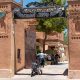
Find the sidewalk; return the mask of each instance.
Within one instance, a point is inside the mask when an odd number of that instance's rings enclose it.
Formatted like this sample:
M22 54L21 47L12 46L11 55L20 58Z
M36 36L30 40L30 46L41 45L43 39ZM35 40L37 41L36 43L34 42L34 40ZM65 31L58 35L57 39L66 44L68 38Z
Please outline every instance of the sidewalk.
M68 63L66 62L62 63L59 63L59 65L48 65L43 68L42 67L43 73L43 75L37 75L32 77L30 76L31 70L32 69L24 69L17 73L19 74L17 76L16 74L13 78L9 79L1 79L0 77L0 80L68 80L67 75Z

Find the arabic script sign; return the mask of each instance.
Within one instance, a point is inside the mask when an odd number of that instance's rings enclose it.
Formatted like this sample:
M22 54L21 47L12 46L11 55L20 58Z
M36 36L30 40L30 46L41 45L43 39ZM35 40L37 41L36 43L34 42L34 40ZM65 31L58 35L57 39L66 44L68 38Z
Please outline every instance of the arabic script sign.
M45 8L27 8L19 9L14 11L14 17L15 19L19 19L20 17L20 19L33 18L43 18L56 17L65 17L65 11L63 7L55 8L57 7L47 7Z

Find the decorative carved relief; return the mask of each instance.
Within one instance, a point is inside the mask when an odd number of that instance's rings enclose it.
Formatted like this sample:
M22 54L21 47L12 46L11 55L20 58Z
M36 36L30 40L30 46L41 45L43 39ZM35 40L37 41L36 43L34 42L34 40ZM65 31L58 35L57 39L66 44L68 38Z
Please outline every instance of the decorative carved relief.
M72 39L75 39L80 40L80 37L73 36Z
M74 9L70 9L68 12L68 14L69 18L73 18L74 16L74 19L77 15L80 19L80 9L76 9L78 8Z
M76 32L80 32L80 21L77 21L75 24L75 30Z
M70 6L72 7L69 6L68 12L69 26L70 31L69 34L71 39L76 41L80 41L80 4L75 4L75 3Z
M77 17L73 18L73 23L75 23L75 31L79 33L80 33L80 17L76 16Z
M8 38L8 35L3 36L5 35L0 35L0 38Z

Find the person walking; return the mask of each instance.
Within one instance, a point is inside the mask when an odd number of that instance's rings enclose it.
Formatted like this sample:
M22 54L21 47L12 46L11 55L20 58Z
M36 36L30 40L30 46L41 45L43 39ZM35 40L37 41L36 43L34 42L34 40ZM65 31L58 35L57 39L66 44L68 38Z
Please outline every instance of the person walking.
M61 56L61 62L64 62L65 58L64 50L64 46L62 45L60 45L59 50L59 52Z
M58 56L60 55L56 53L55 56L55 63L53 64L58 64L60 56Z
M51 65L53 65L55 61L55 57L53 53L51 56Z
M40 64L40 65L44 67L45 63L45 57L47 55L42 52L37 54Z

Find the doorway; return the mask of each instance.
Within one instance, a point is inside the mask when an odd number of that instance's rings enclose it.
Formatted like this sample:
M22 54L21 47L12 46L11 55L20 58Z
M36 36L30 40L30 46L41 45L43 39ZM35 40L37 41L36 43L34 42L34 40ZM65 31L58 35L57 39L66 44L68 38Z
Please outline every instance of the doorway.
M30 27L24 30L24 35L21 35L24 36L24 40L21 38L22 40L19 40L18 43L20 43L20 44L23 43L23 45L17 47L21 47L17 49L17 52L16 52L16 64L15 65L16 65L16 74L19 74L19 71L24 70L24 69L30 69L31 68L31 65L33 61L35 60L35 44L36 44L35 32L31 29L32 27ZM18 38L22 36L18 36ZM22 46L24 46L23 48ZM23 41L22 40L23 40Z

